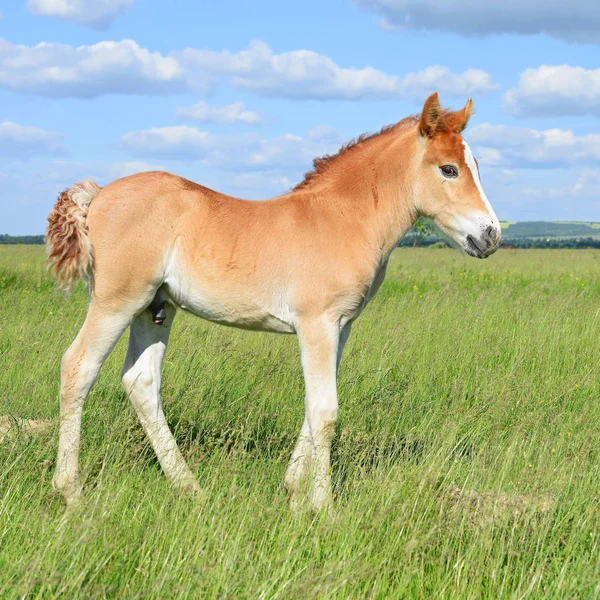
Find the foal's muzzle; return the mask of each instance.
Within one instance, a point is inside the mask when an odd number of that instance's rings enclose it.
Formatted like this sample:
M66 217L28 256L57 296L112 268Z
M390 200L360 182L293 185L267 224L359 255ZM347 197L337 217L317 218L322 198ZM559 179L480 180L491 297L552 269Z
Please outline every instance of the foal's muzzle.
M490 224L482 233L480 236L475 236L471 234L467 235L466 238L465 251L470 255L477 258L486 258L497 250L500 244L501 238L501 229Z

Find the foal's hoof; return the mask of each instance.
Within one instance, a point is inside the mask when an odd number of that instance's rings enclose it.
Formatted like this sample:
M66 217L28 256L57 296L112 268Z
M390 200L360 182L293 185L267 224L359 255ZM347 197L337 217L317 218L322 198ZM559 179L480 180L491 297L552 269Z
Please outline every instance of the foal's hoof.
M173 488L181 492L185 495L198 498L203 497L204 491L195 479L187 479L179 481L172 482Z
M320 492L314 491L310 500L310 507L312 512L316 515L322 515L327 517L332 520L335 518L336 514L332 493L324 494Z
M334 521L337 515L337 512L334 506L333 501L324 505L318 507L312 504L311 505L311 509L312 513L316 516L320 516L325 517L327 520Z
M331 498L316 504L309 494L294 493L296 494L290 494L289 504L291 513L296 516L309 515L325 517L330 520L334 520L336 516L336 512L333 501Z
M296 516L309 513L310 508L310 504L307 497L299 494L291 494L289 500L289 504L291 513Z
M70 482L63 484L59 482L53 481L53 489L62 496L64 502L69 509L74 508L80 505L82 501L82 490L80 482Z

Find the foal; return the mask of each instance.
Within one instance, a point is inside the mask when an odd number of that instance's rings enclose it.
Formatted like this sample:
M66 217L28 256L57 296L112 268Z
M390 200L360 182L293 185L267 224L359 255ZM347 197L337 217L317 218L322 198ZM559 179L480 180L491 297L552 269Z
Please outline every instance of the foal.
M481 187L477 163L461 135L472 112L470 99L461 111L442 111L436 93L427 99L421 115L408 118L369 137L362 136L335 155L314 160L314 169L289 193L261 203L227 196L165 172L141 173L115 181L103 189L85 180L62 193L48 219L47 239L48 261L61 287L69 288L80 275L86 279L90 297L89 311L80 332L62 359L59 449L53 484L69 504L79 500L81 492L78 462L82 407L103 363L126 328L130 327L129 347L122 372L123 383L169 481L178 489L200 489L176 444L160 405L161 366L177 307L214 322L247 329L298 334L306 389L304 422L284 480L294 505L306 498L315 511L331 505L330 448L338 413L336 375L352 324L382 284L390 254L420 214L428 217L468 255L483 259L496 250L500 241L500 224Z

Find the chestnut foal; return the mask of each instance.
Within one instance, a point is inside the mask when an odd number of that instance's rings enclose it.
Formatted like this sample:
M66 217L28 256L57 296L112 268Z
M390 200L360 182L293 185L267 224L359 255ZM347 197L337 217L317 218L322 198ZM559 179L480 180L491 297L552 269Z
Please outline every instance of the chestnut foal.
M382 284L390 254L420 214L428 217L467 254L484 259L498 248L501 233L498 220L482 189L476 160L461 135L472 112L471 100L458 112L443 111L435 93L427 99L421 115L405 119L373 136L362 136L333 156L314 160L314 170L288 194L262 202L235 199L165 172L141 173L115 181L102 189L89 180L79 183L62 193L48 219L47 242L49 264L62 288L70 288L80 275L87 281L90 299L89 312L79 333L61 361L60 437L54 484L70 505L82 496L78 462L83 404L106 358L126 328L130 327L129 347L122 373L123 383L169 481L179 489L197 491L199 485L180 452L162 411L160 394L161 366L177 307L214 322L247 329L298 335L306 389L304 422L284 480L294 505L307 501L314 510L331 507L330 448L338 414L336 379L341 356L352 324Z

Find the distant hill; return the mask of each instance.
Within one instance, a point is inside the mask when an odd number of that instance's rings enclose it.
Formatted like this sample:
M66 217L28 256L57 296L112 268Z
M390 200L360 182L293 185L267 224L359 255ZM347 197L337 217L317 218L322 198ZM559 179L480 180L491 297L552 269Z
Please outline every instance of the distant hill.
M501 223L504 238L509 239L532 238L577 238L588 237L600 239L600 223L586 222L556 222L534 221L527 221L525 222L505 222Z

